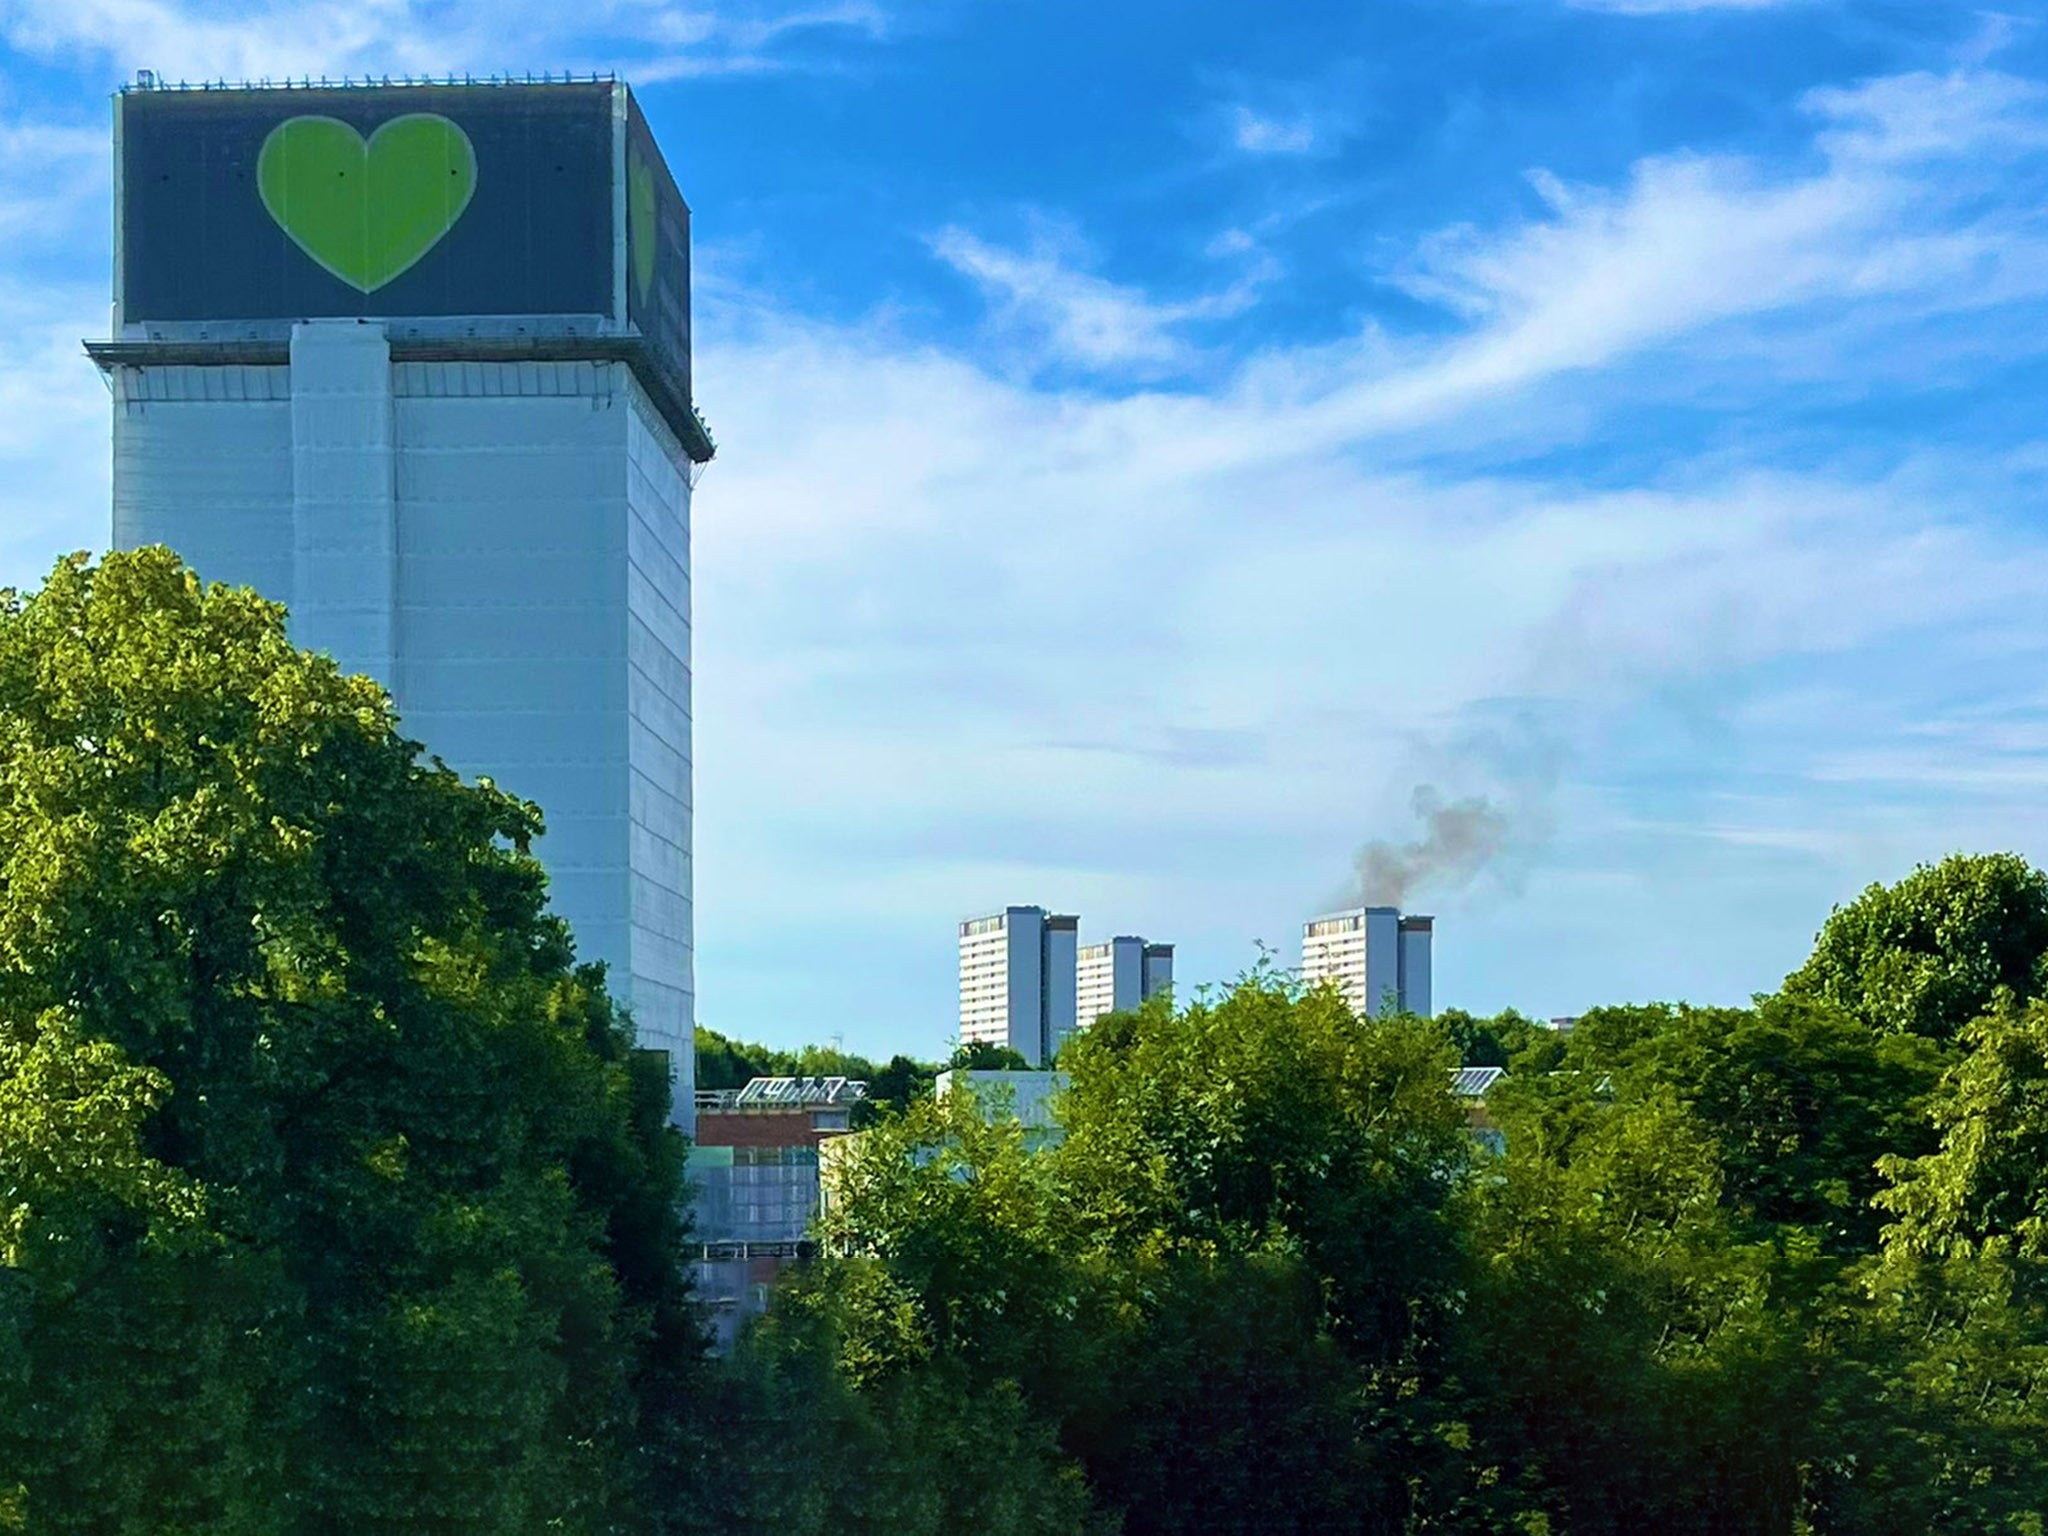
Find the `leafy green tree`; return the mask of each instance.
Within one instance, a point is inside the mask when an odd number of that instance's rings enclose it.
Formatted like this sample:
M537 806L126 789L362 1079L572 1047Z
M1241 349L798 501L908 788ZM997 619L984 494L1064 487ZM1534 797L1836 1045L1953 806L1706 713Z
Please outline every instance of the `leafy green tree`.
M1873 1203L1891 1218L1882 1253L1857 1276L1868 1302L1846 1326L1829 1413L1838 1450L1825 1466L1816 1530L1854 1531L1923 1528L1963 1532L2038 1532L2048 1525L2048 1352L2048 1004L2005 1001L1961 1030L1962 1055L1946 1074L1931 1110L1940 1145L1923 1155L1885 1158L1886 1187Z
M1879 1159L1931 1150L1934 1138L1924 1119L1925 1105L1945 1061L1940 1049L1921 1037L1876 1031L1833 1004L1794 994L1761 999L1753 1009L1647 1005L1590 1011L1567 1040L1551 1077L1516 1072L1508 1098L1547 1081L1552 1101L1574 1103L1582 1079L1611 1100L1628 1101L1668 1092L1699 1122L1719 1166L1722 1201L1749 1221L1810 1229L1831 1251L1874 1251L1883 1217L1870 1204L1880 1187Z
M948 1068L954 1070L999 1071L1031 1071L1031 1064L1022 1054L1012 1048L983 1041L965 1042L958 1046L947 1063Z
M1479 1018L1462 1010L1446 1009L1435 1016L1438 1024L1449 1036L1458 1053L1461 1064L1470 1067L1507 1067L1517 1055L1552 1036L1549 1029L1511 1009L1491 1018Z
M876 1113L901 1113L918 1100L931 1097L938 1069L935 1065L898 1053L870 1077L868 1103ZM872 1123L872 1114L862 1122Z
M1358 1018L1327 988L1304 993L1260 972L1215 1004L1199 1001L1180 1012L1157 1003L1078 1037L1071 1057L1072 1085L1062 1109L1068 1133L1056 1166L1097 1247L1135 1250L1161 1242L1250 1253L1280 1230L1327 1283L1327 1325L1366 1359L1396 1361L1434 1302L1433 1289L1456 1284L1447 1267L1456 1244L1448 1212L1457 1175L1472 1153L1464 1116L1449 1087L1456 1056L1440 1029L1414 1017Z
M2048 981L2048 876L2012 854L1950 857L1933 866L1922 866L1894 886L1873 885L1853 902L1834 911L1819 934L1812 956L1786 980L1785 991L1833 1001L1875 1028L1910 1032L1945 1042L1989 1008L2001 987L2023 1000L2041 996Z
M1964 1054L1944 1079L1930 1118L1942 1144L1924 1157L1889 1156L1882 1168L1891 1185L1874 1202L1897 1219L1887 1238L1894 1248L1915 1254L1972 1251L1998 1244L2023 1260L2048 1262L2048 1003L2035 1002L2022 1007L2009 1001L1963 1028Z
M2048 1492L2025 1473L2042 1427L2023 1407L2048 1342L2024 1272L1993 1234L2017 1229L2033 1200L2025 1173L2039 1158L2026 1130L2040 1044L2013 1008L1965 1029L1953 1052L1915 1035L1873 1029L1829 1002L1794 993L1739 1010L1647 1005L1588 1013L1551 1073L1515 1073L1488 1101L1509 1148L1497 1175L1473 1186L1474 1321L1448 1340L1476 1444L1499 1469L1492 1488L1532 1499L1559 1530L2007 1531Z
M1456 1303L1459 1256L1451 1208L1470 1144L1448 1080L1455 1057L1442 1031L1417 1019L1359 1020L1329 991L1305 996L1263 973L1220 1000L1176 1012L1162 1000L1105 1020L1069 1044L1064 1145L1033 1155L1016 1124L984 1124L965 1096L923 1106L867 1135L843 1172L826 1236L857 1256L838 1270L837 1324L846 1371L872 1384L931 1362L958 1361L978 1390L1014 1389L1083 1469L1102 1506L1130 1533L1394 1529L1412 1503L1413 1446L1433 1439L1431 1333Z
M1911 910L1947 909L1927 930L1879 925L1885 943L1822 945L1805 974L1750 1009L1646 1005L1591 1010L1571 1035L1466 1017L1356 1019L1329 990L1305 995L1262 972L1219 1000L1112 1015L1068 1045L1063 1145L1034 1157L1017 1128L983 1125L964 1101L922 1107L872 1133L851 1163L829 1236L853 1257L824 1271L807 1304L823 1308L841 1378L868 1402L933 1368L959 1372L967 1393L1007 1393L1083 1472L1098 1509L1130 1535L1244 1530L1812 1536L1909 1530L2041 1532L2048 1491L2040 1470L2048 1420L2048 1007L2018 985L2032 872L2003 858L1916 875ZM1488 1100L1506 1151L1480 1152L1446 1089L1451 1064L1506 1056L1510 1075ZM1831 932L1854 936L1897 892L1877 892Z
M755 1077L789 1075L782 1070L783 1055L766 1047L734 1040L700 1024L695 1027L695 1084L702 1090L727 1090L740 1088Z
M666 1126L666 1065L637 1052L595 969L578 969L528 846L542 828L536 808L421 759L377 687L287 643L281 609L244 591L202 586L164 550L63 561L37 594L0 597L0 1478L30 1530L107 1532L476 1532L611 1529L663 1477L660 1418L688 1397L697 1338L680 1265L681 1146Z
M1655 1074L1612 1074L1581 1067L1542 1082L1510 1082L1488 1100L1508 1148L1498 1167L1470 1189L1471 1301L1445 1342L1481 1474L1466 1498L1502 1519L1539 1513L1556 1530L1592 1535L1649 1531L1789 1533L1799 1505L1805 1422L1812 1407L1802 1301L1825 1276L1813 1241L1795 1230L1781 1241L1748 1231L1747 1209L1729 1197L1723 1151L1710 1123Z
M284 1468L259 1436L266 1394L237 1358L237 1334L262 1324L271 1270L260 1258L225 1253L208 1226L206 1190L148 1155L142 1129L170 1092L164 1075L128 1062L113 1045L84 1037L66 1012L54 1008L33 1019L0 1019L0 1486L12 1486L13 1529L269 1530Z

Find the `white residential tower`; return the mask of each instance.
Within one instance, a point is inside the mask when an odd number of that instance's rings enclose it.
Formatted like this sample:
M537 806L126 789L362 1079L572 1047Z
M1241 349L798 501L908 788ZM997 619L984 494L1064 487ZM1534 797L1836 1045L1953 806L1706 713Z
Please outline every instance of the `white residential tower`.
M1431 1014L1431 960L1433 917L1403 915L1394 907L1360 907L1315 918L1304 925L1301 975L1312 986L1325 980L1334 981L1354 1011L1367 1017L1395 1011Z
M1076 1023L1077 918L1030 906L1010 906L1002 912L959 924L959 1010L961 1043L1005 1046L1015 1050L1033 1067L1049 1066Z
M1081 947L1077 957L1077 1022L1084 1029L1108 1013L1134 1010L1155 993L1170 988L1172 981L1173 945L1148 943L1143 937L1119 936L1105 942Z

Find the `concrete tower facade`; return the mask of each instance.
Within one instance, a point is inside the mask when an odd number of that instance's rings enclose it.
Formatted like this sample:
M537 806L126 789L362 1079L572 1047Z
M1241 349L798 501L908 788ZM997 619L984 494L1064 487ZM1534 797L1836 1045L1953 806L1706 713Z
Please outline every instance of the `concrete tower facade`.
M536 848L583 959L602 959L646 1046L669 1053L674 1118L688 1129L694 1115L689 516L692 465L712 452L689 395L688 212L623 84L585 84L125 92L117 104L117 270L114 338L89 346L114 395L114 546L169 545L205 579L248 585L290 606L293 639L385 684L409 734L458 770L540 803L548 830Z
M1140 936L1122 936L1079 948L1077 970L1077 1020L1083 1029L1108 1013L1134 1010L1155 993L1171 987L1173 945L1149 942Z
M959 1005L961 1043L1004 1046L1016 1050L1033 1067L1048 1066L1077 1024L1077 918L1030 906L1012 906L998 913L959 924Z
M1427 1017L1433 1013L1432 982L1433 916L1404 916L1399 921L1398 977L1397 988L1402 1010Z

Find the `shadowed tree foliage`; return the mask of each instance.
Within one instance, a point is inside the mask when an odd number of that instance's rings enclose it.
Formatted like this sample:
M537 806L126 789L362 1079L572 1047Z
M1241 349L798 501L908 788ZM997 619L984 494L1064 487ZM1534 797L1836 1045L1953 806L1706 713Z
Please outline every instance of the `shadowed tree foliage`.
M983 1041L966 1042L957 1048L947 1062L947 1067L952 1070L991 1071L1031 1071L1031 1064L1021 1053L1010 1047Z
M1448 1079L1456 1058L1442 1032L1414 1018L1358 1021L1329 990L1304 997L1265 974L1177 1014L1163 1000L1106 1019L1068 1045L1063 1146L1033 1155L1017 1125L983 1125L963 1095L872 1131L846 1168L827 1236L856 1254L806 1300L834 1317L845 1370L872 1382L935 1362L956 1362L983 1391L1010 1384L1084 1472L1099 1509L1129 1533L1403 1529L1416 1445L1431 1438L1432 1337L1455 1303L1459 1258L1451 1207L1470 1145Z
M706 1455L700 1479L680 1502L679 1530L771 1536L949 1536L959 1531L1013 1536L1112 1536L1115 1527L1096 1518L1081 1473L1059 1453L1050 1428L1033 1416L1011 1384L978 1385L960 1361L906 1354L886 1373L865 1373L837 1333L841 1305L799 1280L776 1311L711 1379L704 1420ZM851 1280L838 1275L833 1290Z
M1434 1015L1437 1023L1449 1036L1462 1065L1477 1067L1506 1067L1514 1057L1533 1046L1550 1038L1553 1032L1511 1008L1491 1018L1481 1018L1458 1009L1446 1009Z
M1890 1218L1880 1255L1855 1274L1866 1306L1854 1312L1834 1369L1839 1385L1827 1400L1835 1452L1824 1468L1829 1531L1929 1529L1972 1533L2038 1532L2048 1527L2048 1480L2041 1448L2048 1443L2048 1004L2005 1002L1961 1030L1960 1053L1933 1098L1930 1120L1939 1142L1922 1156L1895 1154L1882 1159L1886 1187L1873 1201Z
M578 969L527 846L541 829L535 808L420 758L377 687L287 643L280 609L244 591L203 587L164 550L65 561L35 596L0 596L0 1477L30 1530L56 1532L483 1532L617 1529L661 1472L643 1451L686 1389L696 1338L680 1267L681 1147L666 1125L666 1068L637 1054L594 969Z

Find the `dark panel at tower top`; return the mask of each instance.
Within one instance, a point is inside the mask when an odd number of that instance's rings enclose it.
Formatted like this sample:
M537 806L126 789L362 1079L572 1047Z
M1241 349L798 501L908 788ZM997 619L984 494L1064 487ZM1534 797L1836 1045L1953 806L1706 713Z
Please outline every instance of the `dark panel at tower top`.
M392 321L410 336L634 337L677 395L689 400L689 212L647 124L623 84L607 82L127 90L118 99L116 339L184 340L257 333L300 319L352 316Z
M674 181L638 104L628 96L626 143L627 252L626 277L627 317L668 364L680 367L687 390L691 355L690 212Z

